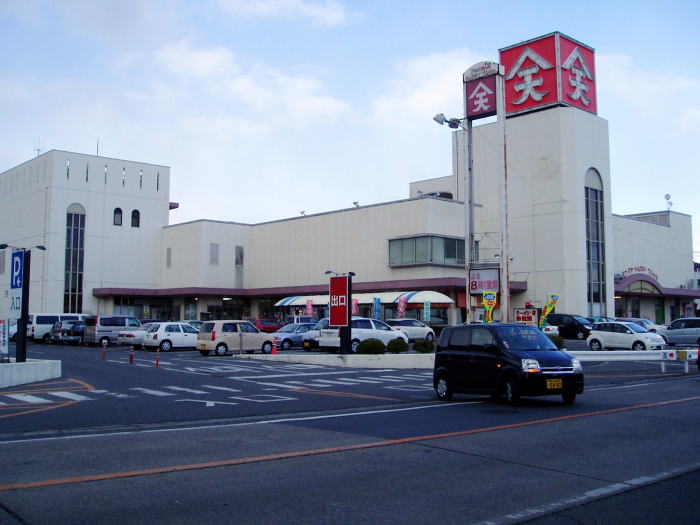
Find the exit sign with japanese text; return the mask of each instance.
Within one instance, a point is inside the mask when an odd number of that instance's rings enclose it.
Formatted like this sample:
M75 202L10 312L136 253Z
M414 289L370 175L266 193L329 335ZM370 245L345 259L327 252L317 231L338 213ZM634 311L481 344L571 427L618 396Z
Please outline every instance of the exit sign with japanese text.
M348 326L348 310L349 306L348 295L349 288L348 283L348 276L335 276L330 278L329 292L330 312L329 324L332 326Z

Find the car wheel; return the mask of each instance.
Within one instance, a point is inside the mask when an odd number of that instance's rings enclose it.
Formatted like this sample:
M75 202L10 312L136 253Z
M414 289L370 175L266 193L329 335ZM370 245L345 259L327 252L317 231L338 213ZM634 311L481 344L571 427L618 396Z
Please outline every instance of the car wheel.
M602 350L602 346L600 342L598 340L594 339L590 341L589 346L591 351L600 351Z
M432 333L428 333L425 339L428 341L433 341L434 337L434 334Z
M632 350L637 351L642 351L646 350L646 348L645 344L640 341L636 341L632 346Z
M164 352L168 352L172 349L172 345L171 341L167 340L162 340L159 345L159 349Z
M281 350L287 351L288 349L289 351L292 345L292 344L291 340L287 339L286 339L282 341L281 346Z
M45 344L50 344L51 342L51 338L49 334L45 334L42 338L42 343Z
M210 353L210 351L208 350L199 350L200 354L204 356L208 356Z
M576 393L571 392L567 392L563 394L562 395L563 404L565 405L569 405L573 404L576 398Z
M107 337L102 337L101 339L100 337L99 343L102 348L106 348L108 347L110 343L110 339Z
M356 339L351 341L351 352L356 354L360 343L360 341Z
M272 343L270 342L265 342L262 346L262 352L265 354L270 354L272 351Z
M452 389L445 374L441 374L438 378L435 385L435 389L438 399L444 401L448 401L452 399L453 393Z
M218 343L215 348L215 352L217 356L225 356L228 350L227 345L223 343Z
M505 387L505 392L506 400L509 405L514 406L518 404L520 396L519 392L519 388L517 382L514 377L510 377L506 380Z
M578 332L576 335L576 336L578 340L582 340L585 339L586 336L585 335L583 332Z

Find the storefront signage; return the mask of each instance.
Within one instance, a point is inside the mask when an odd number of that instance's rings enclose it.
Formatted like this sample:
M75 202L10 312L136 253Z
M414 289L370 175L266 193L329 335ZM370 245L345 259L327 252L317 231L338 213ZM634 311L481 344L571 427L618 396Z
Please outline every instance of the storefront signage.
M429 323L431 319L431 305L430 301L425 301L423 307L423 320L424 322Z
M373 297L373 304L372 317L375 319L381 319L381 299L377 297Z
M548 299L541 317L540 322L540 328L542 328L544 324L547 315L552 312L558 302L560 298L560 294L549 294Z
M398 317L402 319L405 315L407 302L407 297L403 296L398 298Z
M12 251L11 260L9 306L9 310L8 319L19 319L21 316L21 309L23 293L23 280L24 258L24 250Z
M354 298L353 297L351 307L351 311L352 315L359 315L359 300Z
M481 295L484 291L493 290L499 290L499 268L493 268L491 269L486 269L470 270L470 281L469 286L470 294L475 295Z
M500 49L500 61L505 67L505 94L507 115L520 114L550 106L565 105L576 107L597 114L595 59L593 49L560 33L556 32L523 43Z
M313 311L313 300L306 300L306 315L309 316L313 316L314 312Z
M0 362L4 362L8 361L9 357L9 327L7 321L3 319L0 319Z
M484 291L482 300L485 314L485 321L488 323L493 323L492 312L497 302L497 291Z
M333 326L348 326L348 296L348 276L335 276L330 278L329 294L330 298L329 306L330 308L330 318L329 323Z
M522 324L532 326L538 326L538 313L537 309L531 308L523 308L521 309L514 309L515 321L518 324Z
M622 277L626 277L633 274L639 273L643 273L648 275L652 277L658 281L658 275L651 269L644 266L637 266L633 267L629 267L622 271Z

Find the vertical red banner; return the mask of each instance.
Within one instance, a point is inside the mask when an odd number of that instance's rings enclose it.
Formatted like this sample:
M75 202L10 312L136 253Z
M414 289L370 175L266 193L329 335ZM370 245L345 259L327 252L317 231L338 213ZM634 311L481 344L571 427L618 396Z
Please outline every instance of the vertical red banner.
M401 319L405 316L407 301L406 296L403 296L399 298L398 303L398 315Z
M351 302L351 306L352 310L351 311L352 315L359 315L359 300L353 298Z
M313 301L311 300L307 300L306 303L306 315L309 316L313 316L314 313L313 308Z
M348 326L348 276L336 276L330 278L329 292L330 300L330 317L329 322L331 326Z

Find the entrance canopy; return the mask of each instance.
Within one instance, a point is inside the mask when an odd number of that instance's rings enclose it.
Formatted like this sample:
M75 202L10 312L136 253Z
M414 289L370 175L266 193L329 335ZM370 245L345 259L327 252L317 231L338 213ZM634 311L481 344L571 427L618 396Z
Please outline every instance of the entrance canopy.
M382 304L389 304L398 303L400 297L406 297L407 304L422 304L427 301L433 304L453 304L454 302L450 297L442 293L434 291L417 291L399 292L358 293L353 293L352 298L357 300L359 304L373 304L375 298L379 298ZM310 295L308 296L293 296L285 298L275 303L275 306L305 306L310 299L314 305L324 306L329 303L329 295Z

